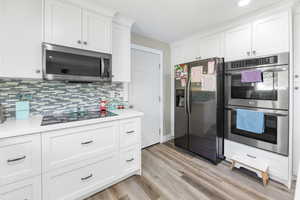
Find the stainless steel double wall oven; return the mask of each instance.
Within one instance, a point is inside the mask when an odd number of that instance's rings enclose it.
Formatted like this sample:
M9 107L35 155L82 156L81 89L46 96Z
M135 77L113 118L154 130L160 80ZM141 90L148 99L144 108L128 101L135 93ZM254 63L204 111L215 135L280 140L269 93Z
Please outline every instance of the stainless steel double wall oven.
M230 140L234 141L287 156L289 147L289 82L289 53L283 53L281 54L258 58L230 62L226 63L225 68L225 137ZM236 128L236 109L243 109L264 112L264 132L261 134L257 134L242 130ZM259 70L262 74L262 82L252 83L248 83L242 82L242 75L243 71L250 71L252 70Z

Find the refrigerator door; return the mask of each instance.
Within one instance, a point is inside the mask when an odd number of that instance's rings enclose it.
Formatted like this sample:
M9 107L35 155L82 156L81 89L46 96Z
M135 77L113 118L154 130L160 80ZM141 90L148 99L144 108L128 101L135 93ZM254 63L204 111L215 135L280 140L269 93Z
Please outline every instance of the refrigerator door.
M187 101L186 97L187 91L187 87L186 89L188 77L188 65L186 64L182 64L184 65L179 65L175 66L175 137L174 141L176 146L180 147L187 150L188 148L188 120L187 105L186 107Z
M219 137L223 138L223 120L222 116L223 110L223 100L219 98L223 96L223 78L222 71L220 75L218 67L220 67L218 59L207 59L209 60L198 61L191 64L190 69L190 74L188 82L188 100L189 128L189 150L215 163L217 163L219 159L220 149L219 147L224 145L219 143Z

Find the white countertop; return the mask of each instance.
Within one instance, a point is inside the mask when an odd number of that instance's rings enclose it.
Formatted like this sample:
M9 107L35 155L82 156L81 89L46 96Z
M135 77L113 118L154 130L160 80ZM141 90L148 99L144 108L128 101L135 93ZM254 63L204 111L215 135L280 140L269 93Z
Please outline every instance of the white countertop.
M42 116L38 116L32 117L26 120L8 120L6 121L2 124L0 124L0 139L12 137L32 134L45 132L57 130L67 128L69 128L81 126L98 123L111 121L118 120L135 117L139 117L143 116L143 113L129 109L124 109L126 110L117 110L111 111L116 114L118 115L116 116L101 118L86 120L70 122L66 123L54 124L53 125L41 126L42 118Z

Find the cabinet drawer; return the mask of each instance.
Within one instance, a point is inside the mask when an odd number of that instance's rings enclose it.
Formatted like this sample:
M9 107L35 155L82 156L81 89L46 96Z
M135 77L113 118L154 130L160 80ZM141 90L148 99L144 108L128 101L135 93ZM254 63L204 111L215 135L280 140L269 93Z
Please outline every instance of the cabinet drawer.
M273 153L252 147L234 142L226 140L225 141L225 156L229 159L230 159L235 155L246 158L246 159L251 160L255 163L255 162L259 162L260 160L268 164L269 168L269 172L272 178L279 181L287 181L288 179L288 157L282 156L278 154Z
M122 150L120 154L120 162L121 172L121 176L126 175L139 169L140 169L140 151L137 145L133 147L130 147Z
M41 173L41 146L40 135L31 135L33 136L28 136L12 138L0 140L0 185L6 184L27 178L31 176L37 175Z
M101 154L110 153L118 148L119 138L119 130L117 122L109 122L100 124L63 130L61 131L52 132L42 135L43 149L43 170L47 171L68 165L79 161L88 159Z
M92 193L100 189L106 185L117 179L118 175L118 153L114 153L104 157L91 160L87 162L77 163L76 166L73 166L56 170L52 172L46 173L43 178L43 200L69 200L80 199L84 195Z
M0 187L0 199L3 200L40 200L41 198L41 178L42 177L38 176L37 177L29 179L28 179L18 182Z
M125 120L120 121L120 135L121 133L120 140L121 138L120 143L121 147L126 147L138 143L140 139L140 128L139 123L140 125L140 119L136 118L133 119Z

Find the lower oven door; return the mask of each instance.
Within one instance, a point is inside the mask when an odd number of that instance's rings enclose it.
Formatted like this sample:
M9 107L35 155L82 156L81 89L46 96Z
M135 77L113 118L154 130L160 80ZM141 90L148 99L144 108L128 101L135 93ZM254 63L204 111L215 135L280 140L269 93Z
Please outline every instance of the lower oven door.
M283 155L288 156L289 142L289 131L288 124L289 122L288 111L269 110L265 109L260 109L230 106L225 108L225 137L230 140L251 146L266 150L277 153ZM237 117L236 116L236 109L241 109L258 111L264 113L264 131L262 134L258 134L250 132L243 130L237 129L236 122Z
M254 69L262 71L263 80L262 82L254 83L243 83L241 80L242 72L252 70L250 69L241 69L229 71L226 72L225 87L225 105L232 105L254 107L266 108L273 109L280 109L287 110L289 103L289 78L288 65L281 65L283 66L266 67L256 68Z

